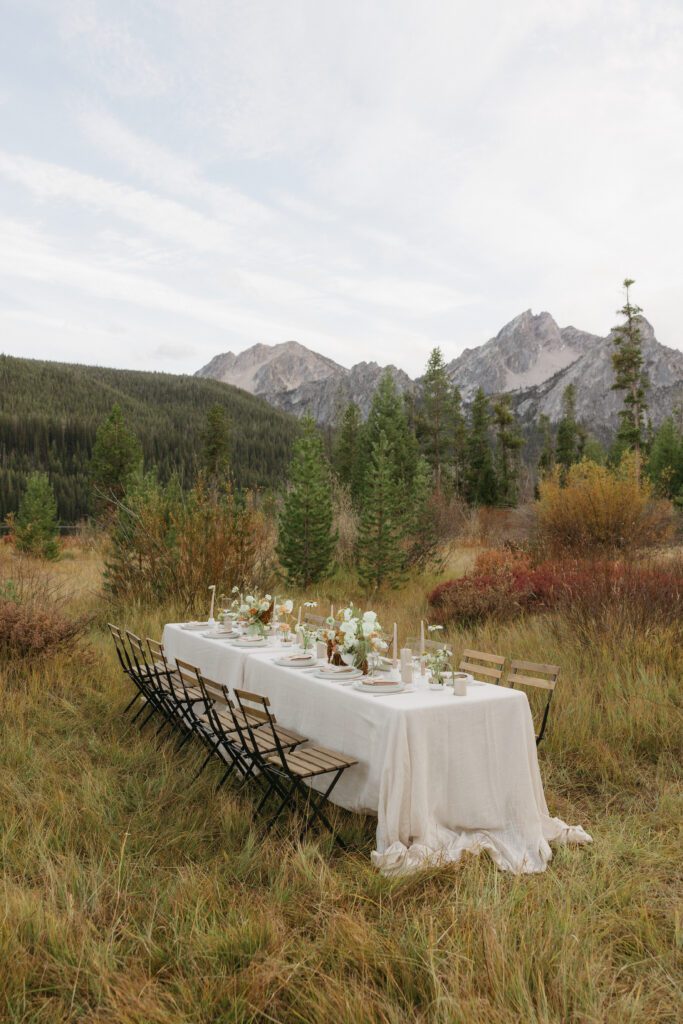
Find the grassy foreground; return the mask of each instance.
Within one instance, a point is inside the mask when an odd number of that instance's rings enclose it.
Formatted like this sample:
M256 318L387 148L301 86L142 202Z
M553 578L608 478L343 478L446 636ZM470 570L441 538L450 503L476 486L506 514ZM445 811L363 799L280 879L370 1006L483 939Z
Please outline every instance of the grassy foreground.
M405 1022L672 1022L680 1020L683 919L681 905L681 635L671 630L632 637L615 623L587 642L566 621L548 616L452 637L457 648L473 642L514 656L561 663L563 669L547 738L541 749L541 766L550 812L586 827L595 837L592 848L560 849L545 874L518 878L499 873L485 856L392 882L379 876L369 865L375 822L339 812L339 820L354 851L339 855L324 838L300 844L283 832L264 841L250 823L250 797L225 787L214 796L217 773L209 771L192 783L199 752L174 753L171 745L130 728L119 714L129 694L102 626L110 615L154 636L173 611L109 610L97 595L100 565L97 555L78 552L54 570L74 587L74 609L95 611L89 653L75 661L60 657L39 668L1 669L0 756L0 1021L54 1024L65 1021L139 1024L246 1022L324 1022L401 1024ZM423 610L425 581L374 604L386 625L396 618L404 626ZM348 597L334 586L318 595L321 603Z

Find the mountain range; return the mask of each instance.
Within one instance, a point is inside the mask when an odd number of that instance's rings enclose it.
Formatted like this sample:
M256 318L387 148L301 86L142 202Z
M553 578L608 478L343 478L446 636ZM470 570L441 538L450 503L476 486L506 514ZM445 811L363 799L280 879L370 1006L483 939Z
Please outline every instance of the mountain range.
M571 326L560 328L549 312L534 314L528 309L504 326L495 337L480 346L466 350L446 365L449 377L459 388L467 405L480 385L487 394L510 393L515 409L523 422L530 425L544 412L554 423L562 416L562 394L569 383L575 384L577 415L590 431L603 440L609 439L617 425L618 412L623 407L623 396L612 389L614 378L611 356L614 350L612 334L602 337ZM366 417L379 378L386 368L374 362L361 362L348 369L297 342L289 341L274 345L258 344L236 355L230 352L216 356L197 373L244 389L263 398L281 410L299 415L310 413L321 424L333 423L349 401L354 400ZM645 365L650 379L649 412L654 427L683 403L683 352L658 343L651 324L643 317L640 326ZM389 366L400 392L419 391L420 379L413 380L400 368Z

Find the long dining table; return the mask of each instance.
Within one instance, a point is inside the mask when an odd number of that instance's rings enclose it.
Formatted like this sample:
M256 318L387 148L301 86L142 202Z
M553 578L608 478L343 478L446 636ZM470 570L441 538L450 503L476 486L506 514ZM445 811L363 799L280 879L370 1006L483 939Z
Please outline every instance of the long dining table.
M474 681L468 683L466 696L454 696L452 689L431 690L421 679L401 693L364 693L341 681L317 678L312 670L274 664L290 649L273 639L262 649L239 648L228 639L207 637L176 624L166 624L163 634L164 651L171 666L177 658L196 666L207 679L268 697L278 723L317 743L354 758L359 763L345 772L333 793L333 802L351 811L377 815L376 846L370 857L384 875L400 874L423 866L458 861L464 853L488 852L498 868L517 873L543 872L552 857L551 843L591 843L591 838L582 827L569 825L549 813L542 786L532 716L526 695L520 690Z

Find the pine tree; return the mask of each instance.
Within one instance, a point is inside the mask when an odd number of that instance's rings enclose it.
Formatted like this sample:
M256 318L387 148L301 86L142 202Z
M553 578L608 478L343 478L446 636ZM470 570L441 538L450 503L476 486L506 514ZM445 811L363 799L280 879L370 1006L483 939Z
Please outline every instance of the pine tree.
M539 418L539 429L541 436L541 451L538 462L538 475L541 480L552 472L556 460L555 445L551 423L547 414L541 414Z
M509 395L502 395L495 403L493 409L493 418L496 431L496 446L498 485L497 500L504 505L516 505L519 483L519 452L523 443L515 417L510 404Z
M279 519L279 533L277 553L289 581L304 587L323 578L330 567L337 538L333 528L332 492L329 466L325 458L322 439L312 417L304 417L302 421L302 434L295 443L289 474L290 486Z
M53 560L59 557L57 508L54 491L46 473L34 472L29 476L25 493L21 501L15 520L15 539L17 550L45 559Z
M360 520L357 547L357 562L359 579L362 586L377 588L385 583L394 586L404 577L405 555L403 548L405 513L400 507L401 488L396 482L394 471L395 467L389 442L382 431L372 448L365 480L365 496Z
M441 492L443 471L449 460L449 444L452 434L451 424L453 409L451 387L441 349L437 347L432 350L422 382L422 406L419 432L425 456L433 470L435 486L437 493Z
M203 453L202 461L207 480L213 484L220 484L226 482L229 476L230 462L230 424L228 415L225 407L219 404L214 404L209 410L205 429L202 434Z
M127 428L120 405L115 404L108 417L97 430L90 467L91 484L95 500L95 505L99 512L121 500L129 483L142 462L142 451L140 443L134 433Z
M562 478L564 481L569 467L579 461L584 440L576 420L576 390L574 384L569 384L564 390L562 397L562 404L563 414L558 424L556 450L556 460L561 469Z
M333 465L340 481L348 488L355 506L358 502L362 493L363 475L362 448L361 444L362 426L359 407L351 401L344 412L333 454Z
M411 490L418 457L418 446L416 438L409 425L403 401L397 391L392 371L388 368L383 374L374 395L364 433L363 443L366 450L371 452L383 433L388 444L388 456L392 465L395 485Z
M614 351L612 361L615 374L613 389L624 392L624 408L619 414L620 424L617 434L617 446L635 451L636 456L636 471L639 479L641 458L644 447L645 413L647 408L646 398L649 382L644 366L640 328L642 308L630 302L630 288L636 281L626 278L624 282L625 305L617 312L625 318L625 322L613 328Z
M669 417L661 425L654 437L650 451L646 470L658 493L667 498L683 497L683 431L679 430L673 418Z
M454 385L451 390L450 397L450 407L449 424L451 433L450 442L450 465L453 487L456 493L462 493L465 487L467 454L467 426L462 407L461 393L458 387Z
M432 469L424 457L420 457L417 464L413 485L411 518L408 525L410 540L407 556L407 565L423 571L436 560L439 540L433 505L432 482Z
M477 391L472 406L470 428L467 440L466 492L469 503L479 505L495 505L498 495L496 478L493 461L493 454L489 434L491 415L488 400L481 386Z

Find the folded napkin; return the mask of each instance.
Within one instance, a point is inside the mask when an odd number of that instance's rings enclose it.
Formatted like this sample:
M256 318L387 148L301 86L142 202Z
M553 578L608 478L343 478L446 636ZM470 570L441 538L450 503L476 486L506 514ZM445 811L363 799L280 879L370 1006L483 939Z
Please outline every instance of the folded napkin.
M282 660L285 660L293 662L302 661L310 661L314 659L314 655L310 654L294 654L292 655L284 656Z
M341 674L356 671L353 666L341 665L333 665L329 664L322 667L320 671L324 673L337 674Z
M397 679L380 679L372 677L363 677L362 682L363 686L370 687L396 687L401 681Z

